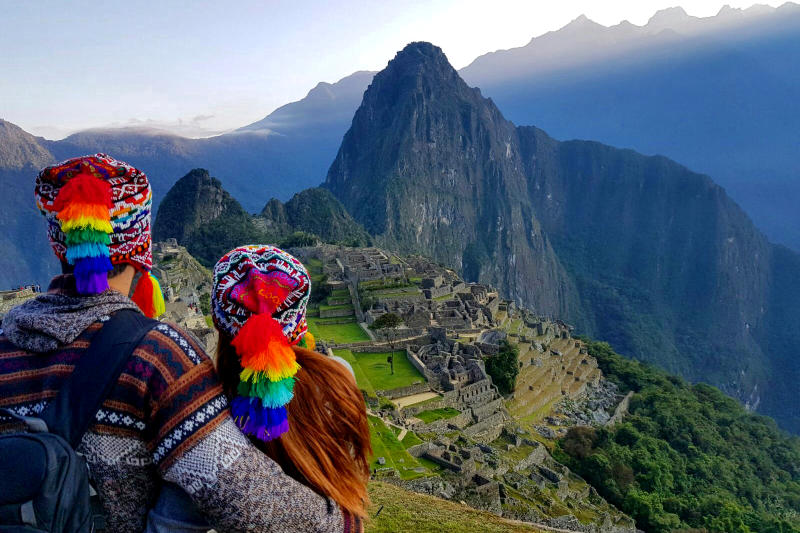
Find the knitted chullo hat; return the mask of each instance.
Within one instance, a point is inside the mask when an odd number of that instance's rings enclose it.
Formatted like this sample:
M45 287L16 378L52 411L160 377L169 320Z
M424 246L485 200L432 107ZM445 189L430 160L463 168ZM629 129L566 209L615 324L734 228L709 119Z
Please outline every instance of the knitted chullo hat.
M152 266L150 219L151 215L152 193L146 174L133 167L103 154L96 154L72 159L43 169L36 179L35 196L37 205L48 221L48 235L53 248L60 261L73 265L77 291L83 295L99 294L109 289L107 274L115 264L129 263L142 273L132 298L147 316L156 317L164 313L164 302L158 282L150 273Z
M311 285L310 278L304 266L294 257L282 250L268 245L249 245L234 249L221 258L214 268L214 286L212 292L212 316L216 327L232 336L232 345L241 359L242 370L237 394L232 403L232 416L244 433L265 441L277 438L289 430L285 405L293 398L294 377L299 368L291 345L299 345L314 350L314 337L307 332L306 311Z

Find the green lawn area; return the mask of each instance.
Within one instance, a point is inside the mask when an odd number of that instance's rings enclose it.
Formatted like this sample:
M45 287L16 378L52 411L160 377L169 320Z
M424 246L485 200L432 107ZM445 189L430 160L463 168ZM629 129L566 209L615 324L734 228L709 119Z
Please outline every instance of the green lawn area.
M411 289L382 290L378 291L368 291L368 294L377 298L407 298L411 297L416 298L421 298L422 294L420 290L416 288Z
M382 420L376 417L368 416L373 454L370 464L370 469L390 467L395 468L403 479L412 479L428 475L428 473L413 472L413 468L422 466L417 460L407 452L403 444L397 440L395 433L384 424ZM380 465L376 460L380 457L385 457L386 465Z
M367 377L350 350L338 349L334 351L335 355L343 358L349 363L353 369L357 384L359 388L366 392L371 397L376 397L375 391Z
M454 418L461 412L453 408L445 407L447 408L441 408L423 411L414 416L427 424L438 420Z
M355 320L342 324L329 323L332 321L341 321L341 318L335 319L324 319L316 317L307 317L310 331L316 338L328 341L332 340L337 343L346 343L366 341L370 340L368 336Z
M370 383L373 390L388 390L407 386L419 381L424 381L424 377L419 372L408 360L404 351L394 351L394 374L390 374L390 366L387 360L389 353L352 353L356 363L362 370L365 376Z

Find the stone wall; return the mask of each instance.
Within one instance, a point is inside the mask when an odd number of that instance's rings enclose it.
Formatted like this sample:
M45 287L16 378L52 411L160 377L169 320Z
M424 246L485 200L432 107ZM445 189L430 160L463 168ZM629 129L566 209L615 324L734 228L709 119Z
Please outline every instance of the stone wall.
M344 308L324 309L320 309L320 318L333 318L349 316L354 316L354 309L351 307L346 307Z
M416 383L408 386L389 390L380 390L376 391L376 395L384 397L391 400L397 398L428 392L430 391L430 387L427 382L421 381L420 383Z

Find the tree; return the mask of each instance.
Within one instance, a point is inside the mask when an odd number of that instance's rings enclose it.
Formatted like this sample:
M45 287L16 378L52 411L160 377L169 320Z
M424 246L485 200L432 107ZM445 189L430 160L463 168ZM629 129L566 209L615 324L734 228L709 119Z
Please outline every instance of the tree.
M377 318L369 327L371 329L375 331L381 330L385 331L387 339L389 342L390 347L394 352L394 343L396 339L397 328L403 324L403 318L394 313L385 313ZM393 353L387 356L387 361L390 365L390 369L392 376L394 373L393 364L394 358Z
M486 371L491 377L493 382L498 388L502 394L510 394L514 389L519 369L518 359L519 351L518 347L505 339L500 342L498 354L490 357L486 360Z

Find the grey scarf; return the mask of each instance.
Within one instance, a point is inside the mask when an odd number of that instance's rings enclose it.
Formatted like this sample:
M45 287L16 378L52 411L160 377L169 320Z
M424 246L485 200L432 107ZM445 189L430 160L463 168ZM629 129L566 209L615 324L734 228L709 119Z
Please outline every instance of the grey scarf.
M16 346L26 351L39 353L51 351L71 343L90 325L121 309L139 309L127 296L110 289L100 295L86 296L78 296L70 291L55 289L56 281L64 276L59 276L54 281L49 292L26 302L10 310L5 316L2 322L2 333Z

